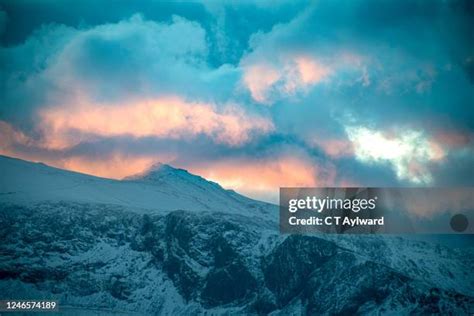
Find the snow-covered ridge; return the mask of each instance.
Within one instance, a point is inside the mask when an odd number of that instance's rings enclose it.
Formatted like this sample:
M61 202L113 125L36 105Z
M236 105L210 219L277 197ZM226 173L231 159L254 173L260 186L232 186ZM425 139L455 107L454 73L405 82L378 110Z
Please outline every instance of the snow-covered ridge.
M222 188L218 183L208 180L207 180L200 176L189 173L187 170L179 168L175 168L167 164L159 163L154 164L149 168L143 172L124 178L124 180L134 181L162 182L160 181L185 181L189 183L193 183L197 185L204 186L213 186L222 189Z
M35 163L0 155L0 195L2 202L28 205L41 202L69 202L100 203L131 207L138 209L157 211L170 211L180 209L196 211L216 211L227 213L276 219L277 211L276 206L250 199L238 194L233 191L223 189L220 185L188 172L182 169L178 169L162 164L156 164L146 172L121 180L107 179L60 169L48 166L42 163Z

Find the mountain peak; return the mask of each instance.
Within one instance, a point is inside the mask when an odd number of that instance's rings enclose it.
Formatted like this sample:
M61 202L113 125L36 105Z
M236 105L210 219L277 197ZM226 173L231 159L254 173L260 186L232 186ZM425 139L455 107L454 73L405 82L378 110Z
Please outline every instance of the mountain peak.
M193 174L184 169L174 167L170 165L159 162L157 162L144 171L140 173L124 178L124 180L139 181L143 181L157 183L165 183L169 184L173 183L177 184L186 183L187 185L191 185L210 188L211 187L215 189L222 189L222 187L217 183L206 179L198 175Z
M176 168L168 164L157 162L150 166L148 169L141 173L155 173L157 172L162 173L169 173L184 172L188 173L187 170L184 169Z
M154 181L166 178L179 176L182 177L201 177L190 174L187 170L173 167L170 165L158 162L152 165L144 171L137 174L126 177L124 180L149 180Z
M153 165L144 172L122 180L117 180L102 178L55 168L45 165L4 156L0 156L0 194L2 202L7 202L16 204L49 203L55 202L96 203L116 205L127 207L131 205L146 210L172 211L178 209L196 211L215 211L240 214L268 216L267 208L273 210L273 206L249 199L234 192L226 190L216 183L190 173L183 169L178 169L166 164L158 163Z

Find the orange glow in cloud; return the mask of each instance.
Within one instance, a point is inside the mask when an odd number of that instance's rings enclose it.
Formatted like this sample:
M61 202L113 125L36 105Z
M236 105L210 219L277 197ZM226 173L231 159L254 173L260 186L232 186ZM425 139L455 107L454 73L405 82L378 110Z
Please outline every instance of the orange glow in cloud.
M315 139L308 142L312 146L316 146L320 148L329 156L334 158L338 158L350 156L354 155L354 149L352 144L349 140L343 139Z
M284 58L276 63L262 62L255 63L244 66L244 74L243 81L255 101L264 104L271 104L272 100L271 95L277 93L290 96L305 90L311 86L319 83L328 77L332 72L330 68L320 63L315 58L298 56Z
M83 173L90 174L101 177L116 179L121 179L125 177L145 171L154 163L158 161L169 161L169 158L155 156L129 156L121 154L113 154L103 158L97 159L93 159L85 157L72 157L52 163L57 167L63 168L65 169Z
M31 146L34 147L36 146L35 141L20 131L17 130L12 126L8 123L0 120L0 154L3 155L32 161L36 161L35 156L27 153L21 153L15 148L18 146L22 146L27 147Z
M330 69L318 63L310 58L304 57L298 57L295 61L302 83L308 85L317 83L326 78L330 73Z
M436 133L434 137L435 140L439 143L446 147L455 148L461 148L466 146L470 143L471 143L474 138L472 134L458 132L456 131L441 131L437 133Z
M16 144L20 144L26 146L33 143L33 141L23 133L17 130L9 124L4 121L0 121L0 136L1 134L0 143L0 152L6 155L11 154L11 147Z
M48 108L40 112L40 127L46 138L46 147L60 149L73 146L94 136L111 137L121 136L146 137L156 137L173 139L190 138L197 135L205 135L217 142L234 146L242 144L249 140L253 132L265 133L273 129L272 120L259 116L252 116L234 106L228 106L221 111L217 111L214 105L202 103L189 103L177 98L164 98L160 99L140 102L123 105L93 105L87 103L69 107Z
M210 180L216 181L224 187L234 189L239 192L255 198L275 202L278 195L278 188L285 186L316 186L333 185L336 177L336 173L333 167L323 167L316 165L307 158L288 155L264 159L254 159L250 158L213 161L209 164L190 164L183 167ZM76 156L64 156L61 150L55 150L56 154L50 155L45 155L35 151L18 151L16 145L25 146L34 149L41 149L41 142L37 142L16 130L7 123L0 121L0 130L2 134L0 145L0 154L11 156L32 161L40 161L52 166L102 177L119 179L145 171L153 164L157 162L169 163L178 157L171 155L129 155L121 153L113 153L98 157Z
M53 155L45 155L36 149L41 149L42 142L33 140L4 121L0 121L0 133L2 136L0 139L0 154L25 160L42 162L54 167L102 177L117 179L121 179L127 176L145 171L155 162L169 162L177 157L170 155L153 155L149 156L141 155L128 155L120 153L114 153L108 154L103 157L71 156L64 156L62 152L58 151ZM18 150L18 146L32 149L34 150Z
M270 65L264 64L257 64L246 68L244 75L244 82L246 86L249 90L253 99L260 103L266 103L268 96L268 90L280 79L281 75L279 72Z
M240 159L236 159L212 162L212 166L189 166L190 170L222 185L223 187L233 189L248 196L273 202L277 202L279 187L307 187L322 186L330 184L334 184L336 173L334 168L323 168L305 159L287 156L265 159L264 160Z

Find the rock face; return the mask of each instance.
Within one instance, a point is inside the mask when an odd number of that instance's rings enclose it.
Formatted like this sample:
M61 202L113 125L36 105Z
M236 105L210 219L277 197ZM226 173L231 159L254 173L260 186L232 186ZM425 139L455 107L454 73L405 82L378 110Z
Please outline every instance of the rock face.
M23 299L53 298L59 300L64 311L72 310L86 313L90 311L172 315L227 314L318 315L391 314L468 314L474 306L473 253L470 248L463 252L426 243L391 237L280 235L276 226L258 217L252 218L217 208L197 212L193 210L149 210L111 203L86 203L82 201L41 201L26 203L0 202L0 291L2 298ZM263 205L257 204L253 210L257 211ZM167 177L159 177L164 183Z
M0 267L0 289L4 296L16 298L54 297L67 305L141 312L171 314L175 312L199 314L205 310L224 311L247 314L290 313L343 315L381 312L448 313L461 314L468 311L474 302L472 296L423 280L423 270L418 271L418 279L361 254L339 246L334 242L315 237L293 235L285 238L276 234L261 234L260 227L220 213L197 214L186 211L174 211L164 215L139 215L118 207L67 203L38 204L33 207L1 206L2 237Z

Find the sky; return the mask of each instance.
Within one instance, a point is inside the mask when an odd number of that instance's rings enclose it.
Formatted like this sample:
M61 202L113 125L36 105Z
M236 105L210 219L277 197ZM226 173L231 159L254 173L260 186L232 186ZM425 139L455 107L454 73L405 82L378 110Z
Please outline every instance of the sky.
M278 187L365 186L402 186L435 187L473 186L474 180L474 2L467 0L437 1L266 1L104 1L0 0L0 154L49 164L53 166L104 177L120 179L143 171L159 161L185 169L256 199L277 202Z

